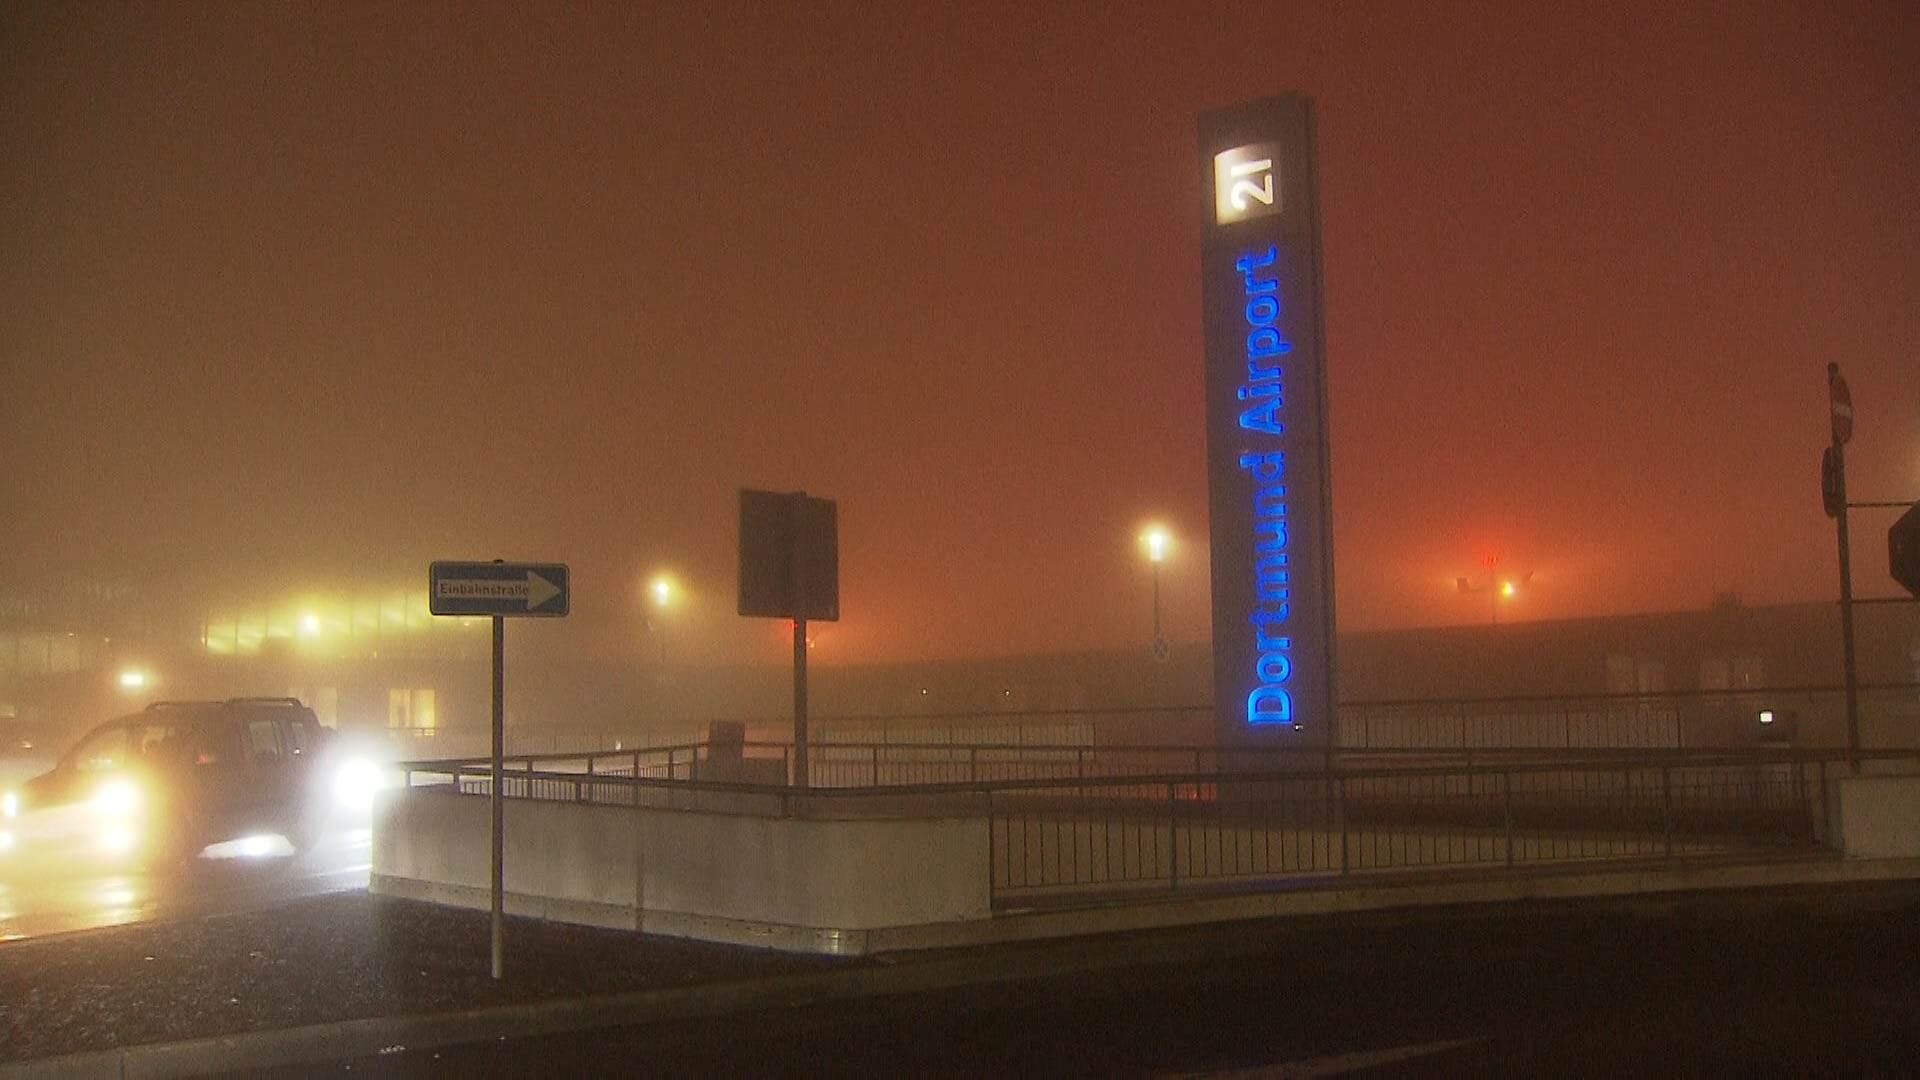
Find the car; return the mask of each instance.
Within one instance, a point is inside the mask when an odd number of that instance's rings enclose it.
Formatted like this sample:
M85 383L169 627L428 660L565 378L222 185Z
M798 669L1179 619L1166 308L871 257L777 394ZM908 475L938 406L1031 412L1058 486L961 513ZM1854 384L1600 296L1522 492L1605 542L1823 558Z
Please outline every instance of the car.
M310 844L343 814L369 804L379 771L369 763L347 755L310 709L294 698L245 697L219 701L158 702L90 730L45 773L0 796L0 849L19 849L31 838L53 855L148 861L286 855Z

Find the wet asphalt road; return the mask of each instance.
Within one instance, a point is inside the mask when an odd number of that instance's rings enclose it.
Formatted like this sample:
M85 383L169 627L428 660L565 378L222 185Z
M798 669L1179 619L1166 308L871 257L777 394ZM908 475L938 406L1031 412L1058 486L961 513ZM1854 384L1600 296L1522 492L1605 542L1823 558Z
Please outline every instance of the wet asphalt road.
M307 896L366 887L370 870L370 835L364 828L330 832L309 850L292 856L195 862L157 867L90 859L56 859L35 852L15 851L0 856L0 942L156 919L233 913L269 907Z

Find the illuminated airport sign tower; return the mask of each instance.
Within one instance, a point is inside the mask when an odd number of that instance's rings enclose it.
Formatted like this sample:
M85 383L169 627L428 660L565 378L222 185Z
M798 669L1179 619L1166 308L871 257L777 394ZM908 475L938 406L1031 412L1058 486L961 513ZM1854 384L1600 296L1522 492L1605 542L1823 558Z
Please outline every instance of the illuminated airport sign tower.
M1289 94L1204 113L1198 126L1206 199L1202 251L1216 727L1221 745L1328 746L1333 735L1333 582L1318 191L1312 101Z

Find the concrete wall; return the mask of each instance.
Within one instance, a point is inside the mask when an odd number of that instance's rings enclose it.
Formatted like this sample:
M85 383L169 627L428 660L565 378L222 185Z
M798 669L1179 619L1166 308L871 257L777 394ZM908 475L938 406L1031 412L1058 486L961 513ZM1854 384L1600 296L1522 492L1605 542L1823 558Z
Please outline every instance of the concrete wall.
M572 921L804 951L862 952L867 931L991 917L989 826L984 816L898 818L784 817L509 799L505 809L505 883L510 911ZM373 891L476 907L489 904L489 804L485 798L416 788L392 793L385 801L373 841Z
M1834 828L1841 848L1849 858L1920 858L1920 776L1866 776L1841 778L1835 785Z

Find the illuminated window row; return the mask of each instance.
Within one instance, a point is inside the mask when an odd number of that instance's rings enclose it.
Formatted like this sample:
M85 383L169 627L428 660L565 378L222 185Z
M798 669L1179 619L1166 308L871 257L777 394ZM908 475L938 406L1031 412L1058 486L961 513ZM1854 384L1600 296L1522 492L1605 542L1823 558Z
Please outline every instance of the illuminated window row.
M485 619L437 619L429 613L425 590L376 597L332 601L316 599L274 607L254 613L221 612L206 619L200 641L210 655L255 656L267 647L319 652L357 651L361 646L376 648L379 640L388 636L414 635L430 629L443 632L487 626Z

